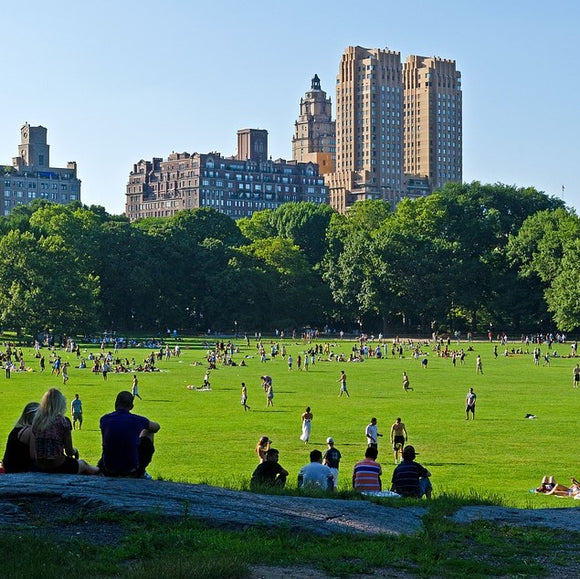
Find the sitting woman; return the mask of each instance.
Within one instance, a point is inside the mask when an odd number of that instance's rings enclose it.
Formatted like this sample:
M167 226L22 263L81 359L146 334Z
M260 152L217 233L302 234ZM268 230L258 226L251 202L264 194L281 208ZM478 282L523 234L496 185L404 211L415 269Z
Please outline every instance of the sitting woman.
M67 406L65 397L57 388L51 388L44 395L32 423L31 454L39 471L50 473L75 474L99 474L99 468L91 465L84 461L78 459L78 450L72 446L72 426L69 418L65 417L65 413Z
M3 461L3 465L6 473L11 473L26 472L31 470L33 466L30 449L31 425L34 417L39 407L38 402L30 402L25 407L20 417L8 437Z

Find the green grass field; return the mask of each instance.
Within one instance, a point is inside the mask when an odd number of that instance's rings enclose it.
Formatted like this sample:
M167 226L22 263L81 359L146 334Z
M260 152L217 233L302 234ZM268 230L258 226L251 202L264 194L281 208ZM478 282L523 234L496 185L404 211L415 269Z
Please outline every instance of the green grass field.
M407 427L410 442L420 454L417 459L432 472L434 496L445 494L486 497L515 507L571 507L579 502L530 494L529 489L536 486L544 473L567 485L570 476L580 476L576 444L580 399L580 390L572 390L572 370L575 359L553 357L549 366L534 366L532 354L502 356L494 358L492 344L473 342L474 351L467 354L464 365L453 366L450 359L439 358L428 345L429 368L423 369L407 348L404 358L369 359L363 363L318 362L307 371L296 370L296 357L308 347L300 341L284 341L295 362L292 373L281 358L261 364L253 339L249 348L238 339L241 350L233 359L246 361L247 367L220 367L211 373L212 392L188 391L187 384L201 385L206 370L204 340L192 339L181 342L181 357L158 361L159 373L139 373L140 393L144 401L136 400L134 411L162 424L156 440L157 451L149 471L154 478L244 488L257 462L253 449L260 435L267 434L280 451L280 462L290 473L290 486L296 486L296 476L312 448L324 450L326 437L332 436L343 455L338 489L349 490L353 464L363 457L366 444L363 430L374 415L384 436L379 443L379 461L383 466L384 487L388 488L394 463L388 437L391 423L400 415ZM117 391L131 388L132 374L110 374L107 381L89 369L79 370L76 357L61 350L57 352L71 363L68 385L50 374L49 353L44 347L48 370L42 375L31 349L24 349L25 359L34 372L13 373L10 380L0 374L0 440L4 441L26 402L40 399L47 387L61 387L69 402L78 392L85 408L83 430L73 432L73 442L85 459L95 464L100 455L99 417L112 410ZM301 430L300 415L310 405L314 416L310 443L306 446L299 438ZM464 402L468 387L473 387L478 397L476 421L465 421ZM274 379L274 408L267 408L260 375L269 373ZM346 370L351 398L338 398L340 369ZM245 412L240 404L240 381L247 382L251 411ZM120 350L121 357L143 361L150 349ZM332 341L332 352L349 354L354 341ZM404 392L401 381L402 371L408 372L413 391ZM476 354L482 355L484 375L475 375ZM553 346L562 357L570 354L569 344ZM83 356L100 351L97 345L83 347ZM524 418L527 413L538 416L533 420ZM270 340L263 340L269 353ZM507 347L521 347L518 341Z

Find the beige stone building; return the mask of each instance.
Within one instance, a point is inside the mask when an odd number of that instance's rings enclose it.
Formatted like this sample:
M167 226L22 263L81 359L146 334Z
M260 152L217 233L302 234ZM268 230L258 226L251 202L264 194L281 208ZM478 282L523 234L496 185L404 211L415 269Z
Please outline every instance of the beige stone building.
M403 67L399 51L351 46L346 48L340 63L336 87L336 171L325 176L331 205L342 212L357 201L368 199L385 199L394 207L404 197L424 196L448 181L462 181L461 80L454 61L432 58L410 56Z
M18 148L18 156L12 159L12 166L0 165L0 215L9 215L12 209L19 205L27 204L38 198L64 204L81 200L81 181L77 177L77 162L68 162L66 168L56 168L50 166L50 147L47 142L47 129L42 126L31 126L26 122L21 128L21 142Z
M316 74L311 81L311 88L300 101L300 113L295 125L294 135L292 141L292 159L301 162L311 162L319 164L319 173L322 175L333 172L335 168L335 123L332 119L332 108L331 99L327 97L327 93L321 89L321 83L319 78Z
M428 179L431 191L440 188L447 182L462 182L462 106L461 75L456 69L456 61L432 57L415 56L410 55L403 66L404 101L403 105L404 123L404 172L408 175Z

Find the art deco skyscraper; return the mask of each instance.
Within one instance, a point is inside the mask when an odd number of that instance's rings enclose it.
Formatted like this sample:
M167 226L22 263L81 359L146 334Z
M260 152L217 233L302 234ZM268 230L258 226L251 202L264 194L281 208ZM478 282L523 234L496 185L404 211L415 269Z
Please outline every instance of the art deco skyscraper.
M358 199L379 198L397 200L402 193L403 187L402 76L400 53L386 49L371 49L350 46L346 50L341 59L336 88L336 173L327 180L330 188L331 202L339 211ZM344 188L349 193L342 199Z
M300 101L300 113L298 119L295 123L295 130L292 142L292 159L301 162L313 162L319 164L320 175L334 171L335 153L335 123L332 119L332 108L331 99L327 97L327 93L321 89L321 83L319 78L316 74L312 80L310 89Z
M462 181L462 109L461 76L456 69L455 61L432 57L410 56L402 67L399 52L384 49L356 47L346 48L341 60L336 87L336 171L325 176L331 205L341 212L360 199L386 199L394 207L401 198L423 196L442 186L446 181Z
M462 107L461 74L456 69L456 61L433 57L409 56L403 66L404 102L404 172L409 175L428 178L431 191L440 188L448 181L462 182Z

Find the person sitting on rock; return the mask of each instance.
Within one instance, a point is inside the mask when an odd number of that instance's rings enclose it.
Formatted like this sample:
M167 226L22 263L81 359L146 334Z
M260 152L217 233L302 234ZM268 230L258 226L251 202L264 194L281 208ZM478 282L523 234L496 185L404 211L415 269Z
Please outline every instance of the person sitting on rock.
M121 391L117 396L115 404L115 411L100 418L100 426L102 437L102 456L98 464L104 476L140 478L151 478L146 472L146 468L150 464L154 452L153 435L160 430L160 425L143 416L132 414L134 398L130 391Z
M410 445L403 449L403 462L398 465L394 470L392 478L392 490L404 497L422 498L425 494L426 498L431 498L432 486L429 478L431 474L428 470L418 463L414 462L416 456L416 452L414 447Z
M322 454L320 450L312 450L310 453L310 463L302 467L298 475L298 488L315 488L326 491L332 491L334 486L334 480L333 473L327 465L322 464L323 458Z
M266 453L266 460L258 465L252 474L251 483L251 488L259 488L260 486L277 487L284 487L289 473L279 463L279 450L270 447Z

